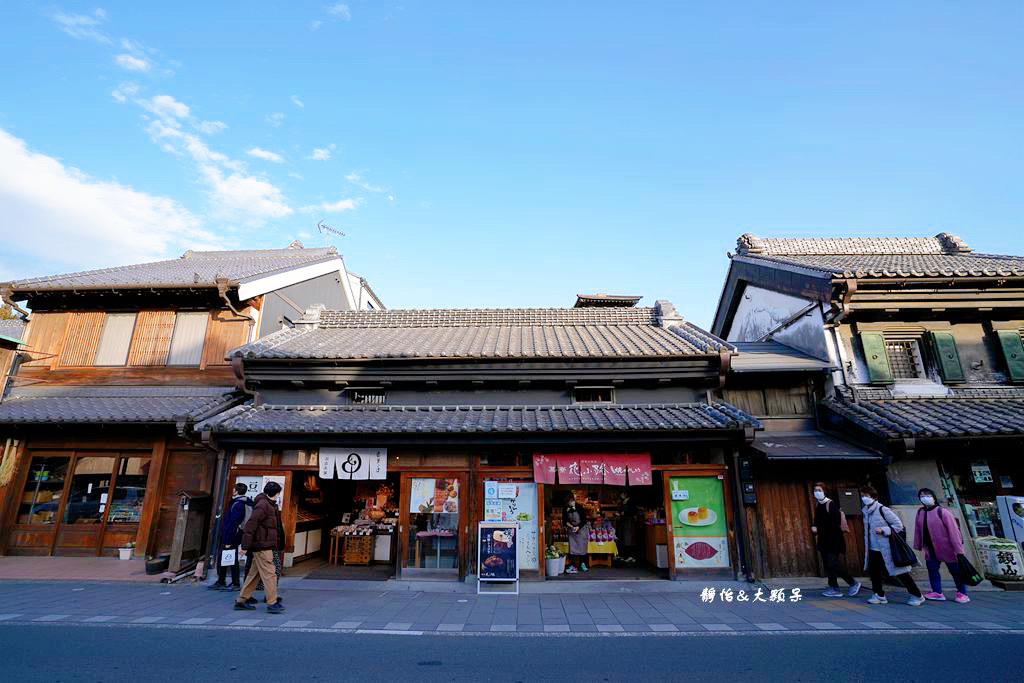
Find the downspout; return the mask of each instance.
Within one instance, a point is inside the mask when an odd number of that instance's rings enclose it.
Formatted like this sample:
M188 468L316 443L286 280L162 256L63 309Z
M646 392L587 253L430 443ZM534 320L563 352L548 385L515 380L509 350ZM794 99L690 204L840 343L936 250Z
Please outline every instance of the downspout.
M734 507L740 530L739 539L737 544L741 571L748 582L752 583L754 579L749 560L750 552L748 547L749 537L749 531L746 518L745 507L742 502L742 483L739 477L739 449L733 448L733 467ZM744 429L745 443L749 445L754 440L754 429L749 427Z
M832 342L834 346L837 360L844 387L850 387L844 361L840 350L842 342L838 334L838 326L851 312L850 302L853 294L857 291L857 280L853 279L848 279L844 281L846 287L839 304L839 314L825 324L831 331Z
M245 319L250 322L251 328L255 326L256 322L254 317L243 313L236 309L236 308L230 300L227 293L230 286L230 281L225 278L218 278L216 281L218 293L224 302L228 307L237 317Z

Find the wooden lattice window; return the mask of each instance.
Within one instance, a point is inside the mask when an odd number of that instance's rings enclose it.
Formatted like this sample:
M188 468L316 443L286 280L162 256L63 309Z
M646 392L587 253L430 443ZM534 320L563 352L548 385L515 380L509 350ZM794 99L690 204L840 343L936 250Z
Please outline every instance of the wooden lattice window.
M892 340L886 339L885 344L887 354L894 379L916 379L922 377L923 371L919 345L917 341L899 340Z

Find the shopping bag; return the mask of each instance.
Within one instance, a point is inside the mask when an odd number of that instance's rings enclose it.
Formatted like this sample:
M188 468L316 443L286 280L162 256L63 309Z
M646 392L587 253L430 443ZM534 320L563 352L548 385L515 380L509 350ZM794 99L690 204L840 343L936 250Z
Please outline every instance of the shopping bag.
M886 522L890 529L889 539L891 559L895 567L916 567L920 564L915 552L910 546L905 538L906 530L904 529L897 533L885 517L884 512L887 508L882 508L882 517Z
M226 549L222 550L220 560L220 566L225 567L235 566L237 559L237 550L232 548L233 549Z
M966 586L977 586L984 578L972 565L964 554L957 555L957 562L960 579Z

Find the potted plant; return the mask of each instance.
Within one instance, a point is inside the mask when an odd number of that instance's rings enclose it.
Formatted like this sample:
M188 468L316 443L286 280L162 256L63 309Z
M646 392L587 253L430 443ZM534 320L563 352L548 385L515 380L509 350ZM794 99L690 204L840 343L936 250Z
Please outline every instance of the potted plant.
M118 549L119 555L120 560L128 560L132 559L135 543L130 541L123 546Z
M545 562L546 574L549 576L556 576L561 575L564 571L565 559L564 555L560 552L556 545L550 543L545 550Z

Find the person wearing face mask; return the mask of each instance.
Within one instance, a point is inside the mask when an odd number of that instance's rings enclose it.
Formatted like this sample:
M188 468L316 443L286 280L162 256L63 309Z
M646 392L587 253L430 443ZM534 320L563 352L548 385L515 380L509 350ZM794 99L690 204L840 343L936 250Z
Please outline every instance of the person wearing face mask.
M918 495L922 505L916 516L914 548L925 552L925 559L932 591L924 595L926 599L938 601L947 600L942 592L940 570L941 563L945 562L956 586L957 591L954 601L960 604L970 602L966 586L961 579L957 556L964 553L963 538L956 518L949 510L938 505L936 495L931 489L921 488Z
M846 553L846 547L840 506L826 495L826 487L821 481L814 484L813 494L817 502L814 513L814 525L810 528L816 537L816 547L822 557L822 561L828 578L828 589L821 594L825 597L836 598L845 596L838 588L838 578L842 578L850 587L846 595L855 597L861 589L861 583L857 581L840 565L839 556Z
M882 583L886 574L900 582L911 595L906 604L919 607L925 600L910 573L912 569L910 566L898 567L893 563L889 536L904 530L904 525L897 515L878 501L878 493L871 485L864 485L860 490L863 507L864 537L866 553L864 569L868 570L872 585L873 595L866 602L875 605L888 603Z

